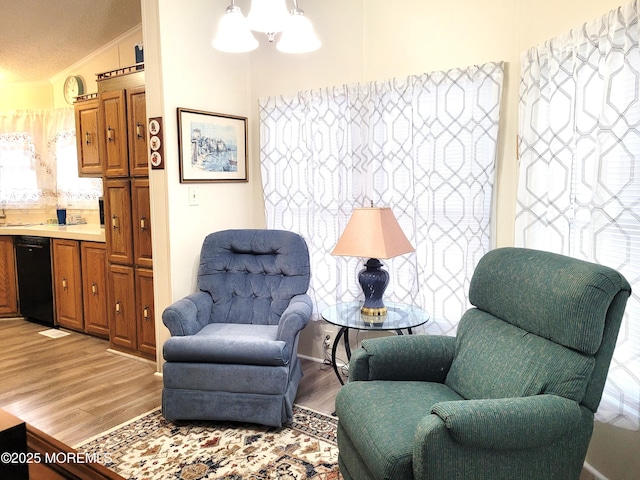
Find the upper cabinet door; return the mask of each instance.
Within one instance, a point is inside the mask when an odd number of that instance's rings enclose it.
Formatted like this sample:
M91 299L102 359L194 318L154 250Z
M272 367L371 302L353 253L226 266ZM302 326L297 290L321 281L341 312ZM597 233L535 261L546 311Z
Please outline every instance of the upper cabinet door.
M104 92L100 94L100 132L102 137L101 144L103 148L104 175L107 177L127 177L129 173L127 132L126 98L124 90Z
M129 145L129 166L131 176L148 176L147 122L146 107L145 86L136 88L128 89L126 94L127 98L128 125Z
M99 101L97 97L89 100L76 102L74 106L75 111L76 137L78 157L78 175L82 177L102 177L102 165L100 159L98 136Z

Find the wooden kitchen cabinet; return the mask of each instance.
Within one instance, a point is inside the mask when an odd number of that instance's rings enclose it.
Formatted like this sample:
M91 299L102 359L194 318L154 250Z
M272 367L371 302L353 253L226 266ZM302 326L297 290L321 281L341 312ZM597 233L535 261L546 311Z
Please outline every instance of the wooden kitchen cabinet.
M137 266L151 268L153 264L152 253L151 226L151 212L150 207L149 184L148 178L137 178L132 180L131 188L133 226L133 246L134 262Z
M133 244L133 233L131 204L131 191L130 187L131 181L128 179L107 179L104 184L105 212L105 234L107 246L108 261L112 263L131 265L134 261Z
M107 312L107 271L106 248L104 243L92 242L81 242L82 281L83 287L83 310L85 322L85 332L92 335L104 338L109 338L109 326Z
M122 349L133 352L137 350L137 337L134 269L130 266L111 264L109 268L109 277L108 281L109 285L109 301L108 312L110 331L110 341L111 345L118 349Z
M153 270L151 231L151 214L149 193L148 140L146 108L146 98L143 71L121 76L110 73L98 79L98 90L100 98L101 148L103 155L104 196L107 267L109 337L112 348L155 360L156 353L155 338L155 318L153 306ZM125 138L126 148L118 141Z
M148 160L147 137L146 124L147 126L146 107L146 101L145 86L125 90L126 91L128 123L129 161L129 172L132 177L148 176Z
M148 158L146 124L146 100L145 87L141 86L122 90L107 91L100 94L100 131L103 136L103 147L104 177L148 176Z
M156 351L154 298L153 287L153 271L149 269L132 267L123 265L111 264L109 268L109 302L108 311L110 331L110 341L113 348L117 350L123 350L129 353L137 353L144 357L155 360Z
M80 331L84 330L80 252L79 242L75 240L53 239L53 277L55 301L55 310L58 325Z
M103 165L103 173L105 177L128 177L129 171L126 98L124 90L118 90L101 93L99 99L99 130L101 137L100 141Z
M75 114L76 136L78 163L78 175L82 177L102 177L102 164L100 160L99 142L98 138L99 112L99 101L97 97L90 99L76 102L74 105Z
M153 280L153 270L142 268L137 268L135 272L137 315L137 350L144 356L155 360L156 354L155 327Z
M17 290L16 269L15 254L12 236L0 236L0 316L12 316L17 315L18 311L17 300Z

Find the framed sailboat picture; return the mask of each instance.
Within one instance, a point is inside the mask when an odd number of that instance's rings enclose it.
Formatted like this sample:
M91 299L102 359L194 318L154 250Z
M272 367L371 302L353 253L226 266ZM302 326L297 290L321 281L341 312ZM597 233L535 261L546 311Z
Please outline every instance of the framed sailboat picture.
M213 182L244 182L248 181L247 162L247 118L245 117L178 108L178 128L180 179L180 183Z

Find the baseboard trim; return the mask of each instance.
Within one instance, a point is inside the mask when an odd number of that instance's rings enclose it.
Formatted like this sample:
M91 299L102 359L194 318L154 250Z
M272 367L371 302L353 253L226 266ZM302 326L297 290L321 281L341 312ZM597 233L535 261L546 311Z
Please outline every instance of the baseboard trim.
M318 363L323 363L323 360L318 358L305 355L301 354L298 354L298 357L304 359L312 361Z
M301 354L298 354L298 357L304 359L312 361L316 363L323 363L326 361L325 360L317 358L318 357L313 357ZM337 362L338 368L342 368L347 365L346 364L342 362ZM328 363L330 366L330 361Z
M108 348L106 352L117 355L142 362L147 363L151 365L156 366L156 362L152 360L135 355L120 351L110 348Z
M602 474L596 469L587 462L585 461L583 464L583 468L592 475L593 475L596 480L608 480L608 478Z

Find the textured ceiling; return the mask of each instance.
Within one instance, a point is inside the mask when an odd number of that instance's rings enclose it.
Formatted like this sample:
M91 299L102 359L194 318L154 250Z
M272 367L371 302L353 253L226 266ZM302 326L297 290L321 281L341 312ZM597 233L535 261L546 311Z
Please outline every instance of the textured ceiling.
M141 23L140 0L0 0L0 77L0 82L5 83L27 82L47 80Z

